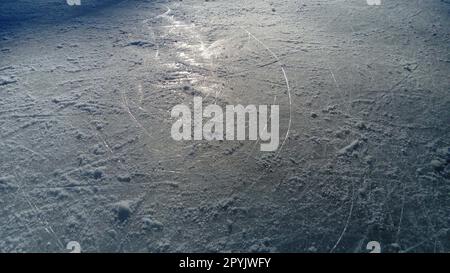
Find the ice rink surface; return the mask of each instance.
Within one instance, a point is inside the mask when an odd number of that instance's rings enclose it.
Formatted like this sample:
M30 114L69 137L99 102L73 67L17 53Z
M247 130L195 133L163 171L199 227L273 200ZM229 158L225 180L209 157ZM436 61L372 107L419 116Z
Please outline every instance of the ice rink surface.
M364 0L285 0L81 1L81 6L69 6L65 0L1 0L0 9L0 252L64 252L69 241L78 241L83 252L368 252L366 246L371 241L379 242L383 252L450 252L450 5L449 1L383 0L380 5ZM170 137L172 107L180 103L191 104L194 96L201 96L205 103L222 105L279 104L281 148L273 153L260 152L258 143L250 141L199 141L177 142Z

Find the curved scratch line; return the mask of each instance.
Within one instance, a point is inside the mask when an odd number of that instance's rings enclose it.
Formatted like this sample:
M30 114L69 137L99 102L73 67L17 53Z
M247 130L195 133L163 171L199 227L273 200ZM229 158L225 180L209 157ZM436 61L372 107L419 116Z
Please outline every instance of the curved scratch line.
M351 219L354 205L354 182L352 182L352 195L351 204L348 216L343 230L340 235L340 236L337 241L333 247L330 251L330 253L334 252L334 251L337 247L341 241L343 237L347 230L350 220Z
M289 81L284 67L284 64L280 64L281 68L286 84L288 93L289 105L289 121L287 131L283 141L280 147L276 156L277 158L286 142L290 132L292 120L292 101L290 87ZM265 44L246 29L239 27L242 29L251 37L263 46L277 61L281 63L281 61L279 57Z

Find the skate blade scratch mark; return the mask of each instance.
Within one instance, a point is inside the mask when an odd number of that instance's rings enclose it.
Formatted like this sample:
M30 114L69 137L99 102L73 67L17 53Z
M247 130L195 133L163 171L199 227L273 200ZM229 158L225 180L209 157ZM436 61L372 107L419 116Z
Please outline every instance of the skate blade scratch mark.
M31 153L32 154L36 155L42 159L43 160L47 160L48 162L48 158L41 153L40 153L29 148L23 145L17 143L13 143L15 146L24 150ZM10 143L1 143L0 141L0 145L4 145L10 149L14 149L14 145L13 147Z
M22 196L30 207L32 211L34 211L36 216L40 223L44 226L44 230L49 234L54 237L58 245L61 249L64 249L64 246L59 238L56 233L48 222L39 215L43 214L42 210L37 207L37 206L25 192L22 187L22 184L16 179L17 184L22 195ZM16 177L18 177L16 172L14 171L15 178Z
M346 101L347 93L346 91L343 92L340 87L337 81L334 73L330 66L328 66L328 69L332 77L334 84L335 84L338 91L343 101ZM347 115L349 111L349 105L347 103L347 106L343 106L346 108L345 111ZM345 104L344 102L343 104Z
M171 11L171 8L165 5L162 5L168 10L162 14L161 14L157 16L156 17L156 18L165 17L169 17L168 14L171 13L172 9Z
M352 181L352 194L351 203L348 216L344 227L337 241L333 247L330 251L330 253L334 252L334 251L337 247L341 241L346 232L348 228L349 223L352 216L354 204L354 181Z
M25 150L31 153L36 155L41 158L41 159L49 161L48 160L48 158L41 153L38 152L26 147L23 145L18 145L18 146L23 148Z
M149 27L148 21L149 23L150 19L146 19L141 22L147 27L151 34L150 34L153 38L155 40L156 52L154 58L157 59L158 59L159 55L159 45L156 41L156 36L150 25Z
M240 27L242 29L252 38L263 46L277 61L277 63L281 63L280 65L282 73L284 77L287 89L288 94L289 106L289 119L287 131L285 135L284 139L277 153L276 157L278 157L280 154L285 144L290 133L291 126L292 122L292 101L290 84L287 75L286 71L284 67L284 64L282 64L280 59L269 47L250 32L247 29Z
M128 101L126 97L123 92L121 93L122 99L122 104L125 109L127 113L131 118L137 125L139 127L149 136L151 136L149 132L147 130L136 118L132 113L129 106Z
M121 91L122 100L122 104L127 112L128 114L131 118L137 125L137 126L141 128L146 135L150 138L151 138L151 134L149 132L137 119L132 113L129 106L128 101L124 93L122 92ZM158 151L160 150L155 149Z

